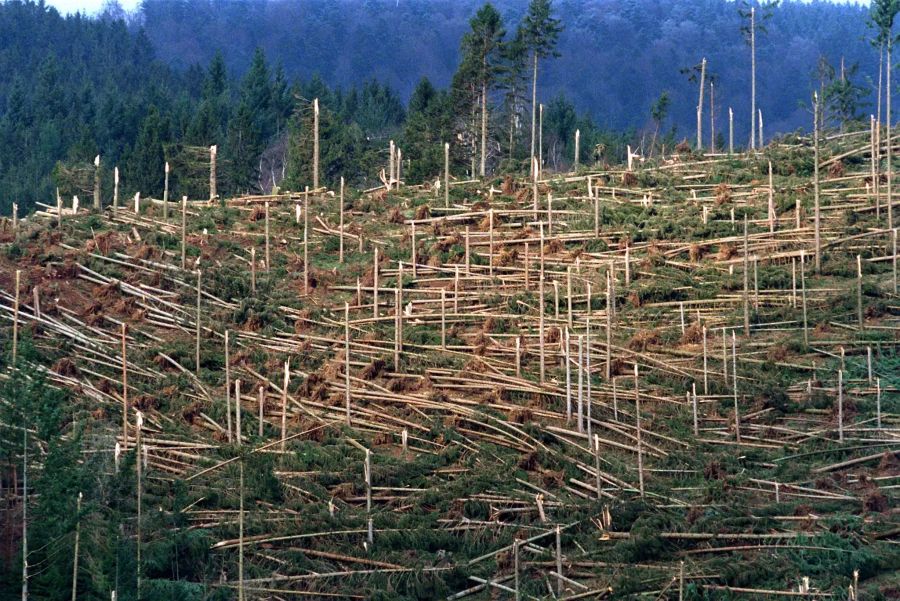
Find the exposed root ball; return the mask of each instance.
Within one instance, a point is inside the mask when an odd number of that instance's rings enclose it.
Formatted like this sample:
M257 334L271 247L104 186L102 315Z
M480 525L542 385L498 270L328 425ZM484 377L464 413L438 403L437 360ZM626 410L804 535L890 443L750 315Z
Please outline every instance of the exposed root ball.
M79 375L79 370L73 361L67 358L62 358L56 362L53 367L53 371L63 376L68 376L70 377Z
M389 222L393 224L402 224L406 221L401 211L395 206L391 211L389 215Z
M736 247L732 244L727 243L723 243L719 248L716 258L719 260L727 260L735 256L737 253Z
M698 344L702 343L703 337L703 332L701 324L699 322L695 322L686 327L685 331L681 338L681 344Z
M642 352L646 351L648 347L660 343L659 334L657 330L640 330L628 341L628 349L635 351Z
M845 171L844 165L842 161L838 160L829 167L828 174L830 178L839 178L843 176Z
M503 195L510 196L514 195L516 192L516 185L514 180L511 175L506 175L503 182L501 186L501 191Z
M715 205L720 206L729 202L730 202L732 197L730 188L726 183L721 183L716 187L715 192Z
M699 262L702 258L703 254L703 247L696 243L692 243L689 247L689 257L691 262L695 263Z
M383 372L385 368L385 361L381 359L375 359L367 365L363 370L360 377L365 380L373 380L379 377Z

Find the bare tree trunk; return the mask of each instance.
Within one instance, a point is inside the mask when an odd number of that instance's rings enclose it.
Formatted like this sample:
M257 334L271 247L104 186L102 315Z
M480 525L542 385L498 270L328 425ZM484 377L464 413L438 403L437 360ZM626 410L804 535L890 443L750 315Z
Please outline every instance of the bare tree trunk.
M303 206L304 214L303 247L304 245L304 257L303 261L304 265L304 294L309 295L309 217L310 209L309 190L307 186L305 190Z
M745 213L744 220L743 253L743 295L742 299L743 305L744 335L749 337L750 333L749 306L749 284L748 280L749 276L748 265L748 220Z
M764 142L763 119L763 115L761 109L758 112L758 125L759 129L758 136L758 145L761 150L764 148Z
M141 560L142 556L141 549L141 542L142 534L141 530L142 516L142 472L141 449L141 439L143 418L142 414L139 410L137 414L135 455L136 459L136 501L137 509L136 532L136 567L137 589L137 599L141 600L142 578Z
M345 337L345 401L346 421L348 428L351 424L351 403L349 363L350 351L349 311L349 303L345 303Z
M800 263L801 287L802 318L803 322L804 345L809 346L808 329L807 302L805 279L805 254L803 250L801 250Z
M740 417L738 399L736 349L736 336L733 330L732 332L732 368L733 390L733 396L735 419L736 442L740 444L741 442L740 421Z
M284 362L284 377L282 393L282 399L281 436L281 451L284 452L285 448L287 412L287 395L290 379L290 365L289 359Z
M313 100L314 118L314 138L313 161L313 189L318 191L319 185L319 157L320 153L319 136L319 105L318 98Z
M487 82L482 82L481 103L481 150L479 174L482 179L486 174L486 163L487 141L488 114L487 111Z
M339 262L344 263L344 188L345 184L344 177L341 175L340 184L339 207L339 228L340 232L339 245Z
M181 237L181 267L183 271L186 267L186 212L187 196L183 196L182 201Z
M751 136L750 140L751 150L756 150L756 139L755 135L756 127L756 63L755 40L755 7L751 7L750 14L751 61Z
M216 164L217 146L213 145L210 148L210 174L209 183L210 201L213 201L217 195L217 185Z
M510 115L509 134L509 159L512 160L514 156L514 147L515 121L516 119L515 110L513 110Z
M886 54L887 58L886 99L886 121L887 153L886 157L887 161L887 194L888 228L893 229L892 187L892 145L891 130L892 126L891 121L891 100L892 94L891 90L892 52L892 41L890 38L887 43L887 50Z
M734 154L734 139L733 116L733 109L729 106L729 154Z
M197 270L197 291L196 304L196 323L195 338L196 342L195 347L195 371L198 376L200 375L200 356L201 352L200 345L201 323L201 270Z
M15 275L15 290L14 313L13 329L12 352L12 360L14 366L17 358L18 324L19 318L19 308L20 286L21 270L16 270Z
M231 409L231 390L230 367L229 331L226 329L224 334L225 356L226 388L226 401L227 431L227 439L230 444L232 441L232 435L233 431Z
M444 192L445 206L449 208L449 147L450 147L449 143L444 143Z
M393 140L389 140L389 158L387 180L387 189L390 190L392 189L395 178L395 144Z
M76 525L74 546L73 565L72 590L71 599L73 601L77 601L77 588L78 566L80 535L80 516L82 500L82 493L79 492L76 505Z
M244 468L242 457L239 461L239 528L239 540L238 595L239 601L244 601L244 507Z
M118 195L119 183L119 173L117 165L114 169L114 184L113 207L113 213L115 214L118 209L118 201L119 193Z
M100 187L101 183L100 164L100 156L96 155L94 163L95 167L95 173L93 195L93 209L99 211L101 208L101 192Z
M234 382L235 393L234 391L235 403L235 430L237 447L242 445L241 406L240 379L236 379Z
M23 427L23 468L22 511L22 588L21 597L22 601L27 601L29 597L28 588L28 560L27 513L28 491L27 493L28 477L28 456L27 451L28 431L27 427Z
M882 96L883 84L882 84L884 68L884 56L885 46L883 42L882 42L879 48L879 65L878 88L877 107L876 118L878 127L880 130L882 113Z
M710 153L715 153L716 149L715 130L715 91L714 82L710 81L710 146Z
M543 114L544 108L543 104L539 104L539 109L538 141L538 155L537 170L538 178L542 177L543 161L542 143L543 125Z
M169 164L167 161L165 164L165 175L163 197L163 216L164 220L168 221L168 204L169 182L169 177L170 169Z
M814 235L815 257L815 269L816 273L820 273L821 253L820 226L820 205L819 182L819 101L818 94L814 94Z
M641 410L639 384L639 371L638 364L634 363L635 402L636 437L638 460L639 490L641 498L644 496L643 451L641 425Z
M706 64L707 62L705 56L701 63L701 71L699 93L699 98L697 108L697 150L702 152L702 118L705 86Z
M539 370L540 382L543 383L545 379L545 371L544 336L544 291L543 274L542 272L539 289L539 347L540 361Z
M574 165L573 171L577 172L579 166L580 156L580 129L577 129L575 133L575 140L574 161L573 165Z
M471 137L471 167L470 174L472 178L476 178L478 153L478 137L476 132L478 131L477 120L477 111L476 104L473 103L471 113L471 131L470 129Z
M535 157L536 127L537 108L536 91L538 72L538 57L536 51L533 55L533 71L532 94L532 108L531 131L531 142L530 153L532 169L532 176L536 177L535 165L534 161Z
M123 450L127 450L128 440L128 431L127 427L128 413L128 400L127 369L126 342L126 325L122 322L121 327L122 370L122 393L123 415Z

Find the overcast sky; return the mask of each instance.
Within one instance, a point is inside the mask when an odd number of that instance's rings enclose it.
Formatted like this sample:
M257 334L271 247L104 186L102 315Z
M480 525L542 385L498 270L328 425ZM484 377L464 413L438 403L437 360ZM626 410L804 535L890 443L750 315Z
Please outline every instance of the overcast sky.
M98 11L103 5L105 0L45 0L47 4L55 7L62 13L70 13L78 11L86 12L92 14ZM127 10L133 10L140 2L140 0L119 0L120 4ZM868 4L870 0L828 0L833 2L842 3Z

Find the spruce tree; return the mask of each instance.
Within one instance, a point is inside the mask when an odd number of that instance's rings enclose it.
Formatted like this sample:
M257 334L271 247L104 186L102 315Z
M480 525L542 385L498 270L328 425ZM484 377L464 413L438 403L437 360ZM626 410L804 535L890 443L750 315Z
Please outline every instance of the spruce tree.
M885 42L887 63L886 69L887 75L886 88L887 92L886 99L887 138L888 142L887 147L887 192L888 228L893 229L892 188L892 165L891 120L891 101L892 97L891 84L892 62L892 50L894 38L893 31L894 22L900 8L900 0L874 0L872 6L872 19L877 25L879 32L879 38Z
M263 149L262 136L249 104L241 101L234 116L229 124L224 156L226 167L226 180L231 193L240 194L256 191L260 188L259 181L258 159Z
M140 192L145 196L158 195L162 193L164 182L164 171L165 161L163 144L169 140L169 121L163 118L156 106L151 105L144 119L127 164L126 183L131 191Z
M516 140L521 127L520 122L521 113L526 101L524 94L526 83L528 63L528 51L525 39L524 29L520 25L512 39L504 43L501 49L501 55L502 61L499 69L498 84L503 91L503 106L508 124L508 145L507 152L510 159L515 159Z
M742 0L738 13L748 22L741 29L751 50L751 119L750 123L751 127L750 146L752 150L756 150L756 121L757 117L756 100L756 32L766 33L764 22L772 17L772 12L779 4L780 0L773 0L761 3L756 0ZM759 140L760 146L764 142Z
M405 178L414 183L428 183L440 175L443 169L443 143L450 139L452 130L452 112L448 96L445 92L436 90L428 78L422 78L414 90L408 106L407 119L402 142L405 154L412 159Z
M497 75L499 54L505 32L502 22L502 18L492 4L487 2L470 21L471 31L464 36L462 44L464 62L470 61L475 68L474 76L480 90L479 94L481 122L480 127L480 162L478 173L481 177L485 177L487 156L488 114L488 95Z
M533 166L535 154L536 134L537 96L538 64L540 59L558 55L555 49L562 29L561 21L552 17L552 0L531 0L522 26L527 47L532 56L533 67L532 88L532 109L531 154Z
M253 118L255 126L264 140L269 138L274 132L276 128L276 121L272 103L273 91L271 79L264 53L261 48L256 48L250 68L242 81L240 98L242 103L246 104L249 111Z

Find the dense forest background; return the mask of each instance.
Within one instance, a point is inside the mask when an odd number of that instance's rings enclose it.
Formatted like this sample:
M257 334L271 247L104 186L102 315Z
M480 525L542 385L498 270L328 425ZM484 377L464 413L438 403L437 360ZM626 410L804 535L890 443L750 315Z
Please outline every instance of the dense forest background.
M248 68L257 45L273 59L282 61L289 76L304 79L319 73L329 85L348 87L367 78L376 78L407 99L421 76L428 76L437 87L448 86L459 63L459 41L484 0L145 0L136 21L143 25L161 60L178 68L207 63L219 47L232 72L241 73ZM735 2L722 0L557 0L554 4L556 15L565 25L558 44L559 59L548 62L538 90L544 103L563 92L581 112L588 112L601 127L619 130L648 125L651 106L664 89L672 93L671 119L689 129L693 126L697 89L679 71L707 57L710 71L719 78L718 105L724 116L731 105L736 113L736 136L743 140L749 135L749 49L740 33L742 22ZM868 9L856 5L786 1L774 12L758 45L760 105L772 131L790 131L810 121L797 104L814 89L816 63L822 54L836 67L843 56L847 65L859 63L861 77L877 77L877 53L867 40L873 36L867 25ZM528 5L524 0L497 0L493 2L507 26L520 22Z
M11 0L0 4L0 211L6 214L17 200L23 212L39 201L53 204L56 187L65 196L87 192L93 181L92 160L100 154L105 198L111 197L113 165L121 169L121 194L162 195L164 161L172 163L171 195L203 195L203 149L216 143L222 162L223 194L269 189L275 181L290 188L308 183L310 100L319 96L323 105L323 175L328 183L345 174L357 185L374 185L386 160L388 139L396 138L410 160L406 174L417 181L436 176L439 140L464 138L454 117L465 102L461 42L483 0L147 0L131 15L112 2L96 17L64 16L40 3ZM734 107L736 142L745 144L750 128L749 89L750 57L736 3L722 0L556 0L552 8L563 27L552 57L542 61L537 96L545 105L545 160L551 168L571 163L573 130L581 127L584 161L622 159L625 142L646 147L648 138L673 141L694 136L697 85L684 72L705 57L716 88L717 132L726 134L728 107ZM865 7L788 1L775 10L758 39L758 97L767 136L807 126L809 95L821 82L839 77L841 60L856 89L851 113L874 112L873 89L879 61ZM505 93L498 84L489 97L499 116L491 122L495 167L505 156L520 168L527 147L529 77L524 77L516 106L524 121L516 132L526 143L504 148L506 117L500 115ZM495 1L510 40L528 5L520 0ZM453 147L455 171L472 171L472 162L464 149Z

